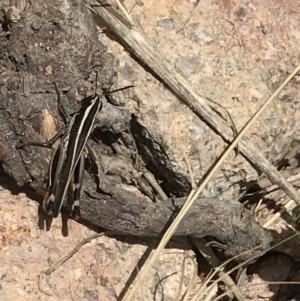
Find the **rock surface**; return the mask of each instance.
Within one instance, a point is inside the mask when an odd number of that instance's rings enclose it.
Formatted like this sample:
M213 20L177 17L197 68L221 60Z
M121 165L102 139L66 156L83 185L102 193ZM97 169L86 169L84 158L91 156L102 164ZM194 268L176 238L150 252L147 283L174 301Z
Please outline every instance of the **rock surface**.
M43 183L47 175L50 151L31 148L21 153L15 152L15 145L21 141L12 138L25 139L43 136L50 139L54 132L45 130L42 115L52 116L56 109L56 96L52 83L54 78L59 78L59 85L70 111L75 111L74 98L80 98L82 92L91 92L94 86L88 70L91 64L100 65L104 71L99 79L105 89L111 85L113 76L116 70L118 87L130 84L135 85L135 95L124 93L119 99L117 95L115 104L122 106L122 110L116 109L114 113L122 122L113 122L107 126L107 118L103 124L116 133L129 127L128 116L135 115L133 135L143 136L144 140L140 140L159 156L147 156L143 152L143 160L169 195L182 196L187 194L190 188L190 179L183 152L187 154L197 181L201 179L223 150L226 145L215 133L167 90L148 72L129 56L119 43L109 38L100 29L100 41L110 49L105 53L106 47L97 42L97 33L93 28L91 16L87 17L82 0L70 1L53 1L53 6L43 1L38 2L15 1L15 7L9 7L8 0L0 4L5 10L1 15L0 53L1 65L0 91L1 107L8 107L11 113L0 110L0 159L5 169L19 185L28 184L40 193L44 191ZM279 0L273 1L271 7L269 1L201 1L194 11L195 1L176 2L132 1L124 2L129 9L134 20L140 24L145 34L193 85L196 91L202 96L212 100L211 105L227 119L227 115L220 105L228 110L236 127L240 129L280 84L298 63L299 17L299 6L297 1L289 1L283 5ZM144 240L127 241L123 242L103 236L85 246L69 261L50 276L45 291L50 292L51 297L38 289L38 274L71 249L92 231L73 221L69 224L70 237L61 237L61 225L57 219L50 232L42 232L37 227L37 204L23 195L2 190L0 198L2 247L0 261L0 300L55 300L59 297L65 300L115 300L115 293L120 294L138 259L145 250ZM299 109L298 92L298 75L271 105L246 135L274 163L280 159L289 147L299 140ZM225 201L238 199L241 181L249 181L257 178L257 173L245 159L233 153L207 187L203 195L210 197L219 196ZM179 274L184 256L181 251L175 255L164 255L140 292L142 300L151 300L156 292L165 300L174 300L179 283ZM266 285L261 299L254 294L248 299L268 300L270 295ZM100 116L102 120L113 107L108 101ZM186 269L188 274L185 285L191 280L194 267L190 264ZM64 47L60 57L55 56L53 47ZM160 280L169 275L164 281L160 291L156 289ZM26 55L29 48L35 54L34 59ZM3 121L4 117L12 121L10 128ZM94 58L87 54L90 50L97 53ZM32 39L24 43L23 38L28 36ZM28 22L23 27L25 14ZM130 185L136 186L124 175ZM25 103L24 107L19 107L18 103ZM182 27L191 14L189 22ZM41 105L32 107L31 103Z

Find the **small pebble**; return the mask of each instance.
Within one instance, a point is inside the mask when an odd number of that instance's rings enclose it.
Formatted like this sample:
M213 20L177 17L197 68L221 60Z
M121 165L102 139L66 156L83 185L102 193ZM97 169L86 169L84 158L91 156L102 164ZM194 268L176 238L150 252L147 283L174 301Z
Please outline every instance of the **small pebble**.
M156 22L157 26L162 27L166 29L172 30L175 29L175 25L173 19L171 18L166 18L168 19L163 19Z

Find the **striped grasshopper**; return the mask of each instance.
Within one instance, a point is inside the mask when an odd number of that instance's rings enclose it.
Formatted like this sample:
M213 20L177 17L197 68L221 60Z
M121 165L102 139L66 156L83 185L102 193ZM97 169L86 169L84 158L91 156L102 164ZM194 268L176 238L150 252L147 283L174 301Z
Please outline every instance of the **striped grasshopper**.
M99 95L95 94L87 97L82 100L80 110L72 116L70 120L62 103L59 91L56 84L54 84L57 95L58 108L59 112L63 119L66 126L47 142L28 142L17 147L19 149L30 145L51 148L58 139L60 139L60 144L52 157L49 169L49 175L47 188L43 202L43 207L46 213L56 218L60 212L70 186L73 192L73 199L71 215L74 218L80 218L80 211L79 202L85 167L85 158L89 152L92 158L94 157L88 143L89 138L94 125L97 114L102 108L102 102ZM128 86L109 92L105 92L104 95L120 91L134 86Z

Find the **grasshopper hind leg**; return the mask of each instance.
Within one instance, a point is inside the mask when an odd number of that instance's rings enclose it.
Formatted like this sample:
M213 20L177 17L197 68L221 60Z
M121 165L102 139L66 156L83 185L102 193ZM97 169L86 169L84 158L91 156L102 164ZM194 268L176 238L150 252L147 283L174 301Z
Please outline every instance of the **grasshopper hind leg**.
M72 183L73 197L73 202L72 206L71 217L75 219L79 219L80 217L80 196L83 179L84 175L85 165L85 154L83 154L80 158L78 163L74 171L73 179Z
M50 195L50 197L48 193L47 198L48 199L44 200L44 202L43 207L45 212L46 212L47 215L52 216L54 215L53 211L54 203L54 196L52 195Z
M61 170L63 163L63 151L61 147L59 147L55 152L52 157L51 162L49 168L48 184L46 192L44 197L43 204L43 208L47 215L53 216L54 214L55 197L55 193L59 179Z

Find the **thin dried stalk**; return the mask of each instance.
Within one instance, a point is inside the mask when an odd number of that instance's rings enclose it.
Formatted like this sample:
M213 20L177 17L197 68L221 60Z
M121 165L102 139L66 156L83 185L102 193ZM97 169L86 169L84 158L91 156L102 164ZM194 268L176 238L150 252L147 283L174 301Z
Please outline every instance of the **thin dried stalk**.
M195 245L204 256L205 258L215 270L216 268L221 279L222 276L223 278L222 282L223 281L230 291L232 291L236 298L240 301L244 301L246 300L239 288L236 285L230 276L222 271L222 268L217 268L220 267L220 263L218 259L211 248L205 245L206 243L205 239L193 239L193 241ZM207 299L208 300L212 300L210 299L212 298L208 299L208 295L205 300Z

